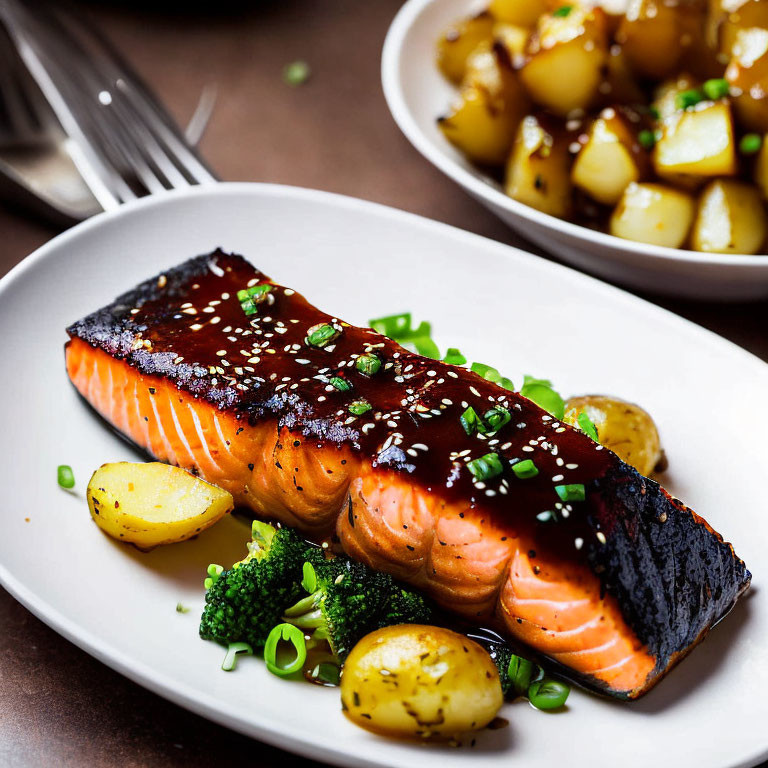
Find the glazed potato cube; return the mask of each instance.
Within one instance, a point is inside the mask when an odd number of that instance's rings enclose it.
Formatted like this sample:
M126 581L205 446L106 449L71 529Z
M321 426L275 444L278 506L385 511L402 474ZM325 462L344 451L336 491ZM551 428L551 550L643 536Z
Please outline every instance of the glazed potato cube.
M661 136L656 144L653 157L655 171L663 178L683 174L699 178L734 174L737 170L737 160L730 104L722 102L702 102L691 109L680 112L664 121Z
M602 77L602 71L607 55L606 17L600 8L587 9L576 6L564 6L572 8L567 15L546 14L540 18L535 32L532 36L527 51L529 58L521 71L521 80L534 101L558 115L564 116L573 110L585 108L595 99Z
M756 183L762 192L764 198L768 201L768 147L766 143L768 140L768 135L764 135L761 148L755 160L754 173L754 178Z
M625 191L610 220L610 233L621 238L657 245L676 248L681 247L685 241L693 221L695 210L695 204L692 196L679 190L664 185L643 183L631 183Z
M677 98L679 94L685 91L693 89L698 86L698 81L688 74L682 74L674 78L666 81L656 88L652 105L654 109L658 112L659 120L663 121L680 111L677 106Z
M765 211L759 190L750 184L728 179L720 179L712 182L705 187L700 196L697 215L692 234L692 245L695 250L719 253L754 254L760 252L766 237Z
M519 26L530 28L534 27L539 17L550 9L552 3L547 0L491 0L487 10L498 21Z
M505 191L510 197L546 213L560 217L567 217L571 208L570 154L566 137L544 127L537 117L527 116L521 122L506 169Z
M724 75L732 87L734 106L737 117L747 128L763 132L768 130L768 29L753 28L739 31L732 48L732 57Z
M609 205L615 205L621 197L624 190L631 182L639 180L647 167L647 155L637 142L636 135L627 118L611 107L602 111L591 127L588 140L576 157L571 174L571 179L574 185L582 189L596 201Z
M493 33L494 42L502 47L506 54L508 59L514 66L519 67L524 60L525 53L530 35L530 31L524 27L504 23L500 23L495 25Z
M740 32L752 28L768 28L768 0L711 0L707 28L707 42L725 56L729 58L732 54L734 45Z
M482 13L476 16L466 19L455 24L448 28L438 42L437 51L437 58L438 66L446 77L457 84L464 78L467 59L480 43L491 40L494 22L493 18L487 13Z
M482 44L468 59L466 74L458 100L449 116L439 119L438 124L445 137L473 161L484 165L502 165L506 160L518 125L528 108L528 100L514 73L503 58L489 43Z
M642 77L657 79L667 77L674 72L682 51L680 41L682 30L677 8L668 5L661 0L630 0L623 19L616 34L616 42L620 44L633 71Z

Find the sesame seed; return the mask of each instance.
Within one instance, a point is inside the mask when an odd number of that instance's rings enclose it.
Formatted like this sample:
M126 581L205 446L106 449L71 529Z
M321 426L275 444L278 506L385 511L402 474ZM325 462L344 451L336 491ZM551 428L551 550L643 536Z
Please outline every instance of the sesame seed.
M559 482L563 480L564 478L563 474L559 474L552 477L552 482Z
M197 323L190 326L190 330L194 331L195 332L201 330L203 326L200 324L198 324Z
M582 538L578 537L574 540L575 549L580 550L582 547L584 542Z
M606 544L606 538L603 532L599 530L596 534L596 537L601 544Z
M470 390L475 396L480 397L480 393L479 392L474 386L470 386L469 388Z

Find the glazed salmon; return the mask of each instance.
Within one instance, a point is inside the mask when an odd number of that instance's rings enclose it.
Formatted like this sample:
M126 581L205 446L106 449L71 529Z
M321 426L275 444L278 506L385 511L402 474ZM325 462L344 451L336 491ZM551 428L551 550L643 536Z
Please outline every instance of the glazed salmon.
M561 672L591 688L617 697L634 698L648 690L722 618L749 585L751 575L731 547L703 519L581 432L559 422L530 401L462 368L419 357L370 329L355 327L319 311L293 290L275 284L240 257L218 251L189 261L147 282L68 328L66 369L77 390L114 427L157 459L182 466L231 491L238 503L260 516L295 526L317 541L333 537L350 556L418 587L464 620L490 625L557 665ZM496 419L495 431L473 428L462 416L473 407L482 425Z

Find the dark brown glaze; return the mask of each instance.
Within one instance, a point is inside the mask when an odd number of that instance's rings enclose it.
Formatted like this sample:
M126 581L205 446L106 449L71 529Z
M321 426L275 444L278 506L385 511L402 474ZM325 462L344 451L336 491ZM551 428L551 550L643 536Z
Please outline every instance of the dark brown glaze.
M656 658L659 672L688 648L729 609L749 584L750 574L728 544L681 503L579 431L561 423L527 399L487 381L470 371L416 355L370 329L356 327L316 309L291 289L276 285L242 258L219 251L189 261L119 297L115 302L72 325L67 331L146 374L168 378L190 393L253 423L275 419L280 426L317 440L319 448L335 445L353 450L379 470L407 474L410 481L448 501L460 501L502 521L513 536L519 531L534 538L536 548L587 564L618 602L627 623ZM459 417L469 405L480 415L499 404L509 410L513 419L494 435L466 434ZM246 317L236 296L238 289L267 282L275 286L254 316ZM499 476L480 483L467 468L467 462L491 452L499 454L505 471ZM315 348L305 341L310 327L329 322L341 332L326 348ZM588 493L585 502L561 503L554 486L583 483ZM377 354L383 366L370 377L355 370L356 358L367 351ZM534 478L517 479L510 465L525 459L533 460L540 473ZM348 410L351 403L364 398L373 408L359 417ZM339 376L351 385L350 391L339 391L328 380ZM537 516L548 510L556 513L557 522L541 522Z

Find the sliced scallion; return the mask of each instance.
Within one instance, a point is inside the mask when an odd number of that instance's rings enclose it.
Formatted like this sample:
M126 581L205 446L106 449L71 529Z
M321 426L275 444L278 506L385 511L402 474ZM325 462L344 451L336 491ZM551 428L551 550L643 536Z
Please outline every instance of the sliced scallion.
M555 485L555 491L563 502L580 501L585 501L585 486L582 484L568 484L564 485Z
M244 642L235 642L228 645L225 657L220 668L224 671L233 671L236 667L238 654L253 655L253 648L248 644Z
M495 453L489 453L467 463L467 467L477 481L484 481L502 474L503 468L499 455Z
M66 489L72 489L75 485L75 477L72 468L68 465L59 465L57 468L57 479L59 486Z
M534 462L529 459L528 459L512 464L512 471L519 479L528 479L538 475L539 471Z
M323 348L340 335L340 331L332 325L327 323L322 323L311 327L308 331L305 341L311 346L318 348Z
M264 649L264 660L269 671L278 676L285 677L301 670L306 660L307 652L306 643L303 631L292 624L282 623L273 628L267 638ZM286 660L283 647L286 643L291 645L293 649L288 649L288 656Z

